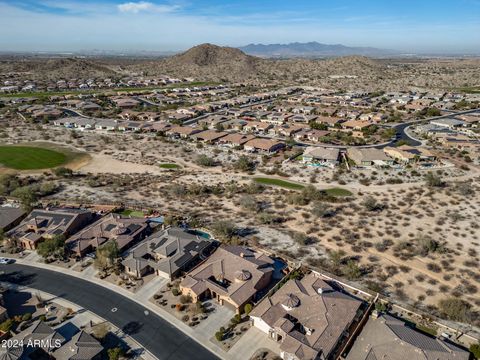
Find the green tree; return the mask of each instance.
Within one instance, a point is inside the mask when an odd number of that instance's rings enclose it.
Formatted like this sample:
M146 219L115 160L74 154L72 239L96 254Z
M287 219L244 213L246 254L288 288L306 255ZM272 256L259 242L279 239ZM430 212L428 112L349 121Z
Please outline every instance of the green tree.
M431 172L428 172L425 176L425 181L427 186L430 187L443 187L444 185L444 183L440 176L436 175Z
M205 155L202 154L197 157L195 161L198 165L205 167L211 167L216 165L216 163L214 159Z
M124 354L124 352L122 348L120 347L116 347L114 348L108 349L107 353L108 355L109 360L117 360L123 356Z
M355 261L351 260L349 260L346 265L344 269L344 273L346 277L350 280L355 280L360 278L361 276L361 271L358 265Z
M239 157L239 158L233 165L236 170L238 170L246 172L253 171L255 168L255 162L253 161L248 157L244 155L243 155Z
M44 241L39 244L37 249L37 253L44 259L52 257L57 258L63 258L65 255L65 235L56 235L51 238Z
M22 187L16 188L10 195L14 197L18 198L23 207L26 211L30 211L32 209L33 205L37 201L37 197L35 193L30 186L24 186Z
M236 235L238 230L234 223L230 221L226 220L221 220L212 224L211 228L216 237L220 238L221 240L230 241Z
M252 310L252 304L248 303L244 306L244 311L246 315L250 315L249 314Z
M480 340L478 343L470 345L469 349L470 351L476 359L480 359Z
M17 176L13 174L5 174L0 176L0 195L10 195L10 193L20 186L20 182Z
M9 332L15 323L14 320L10 319L8 319L6 320L0 324L0 331L4 332Z
M119 254L118 243L114 240L110 240L96 249L96 258L94 264L96 268L103 271L113 266L116 259L118 258Z

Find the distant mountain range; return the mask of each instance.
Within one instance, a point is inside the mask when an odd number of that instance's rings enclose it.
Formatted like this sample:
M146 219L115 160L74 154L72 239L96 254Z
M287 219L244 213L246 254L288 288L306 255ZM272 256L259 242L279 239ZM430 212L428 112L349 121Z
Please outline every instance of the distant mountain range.
M398 55L400 53L393 50L368 47L350 47L339 44L324 44L316 42L309 42L305 43L293 42L295 43L283 44L251 44L238 48L248 54L263 57L285 58L304 57L310 58L325 57L347 56L356 55L375 57L381 57L394 55Z

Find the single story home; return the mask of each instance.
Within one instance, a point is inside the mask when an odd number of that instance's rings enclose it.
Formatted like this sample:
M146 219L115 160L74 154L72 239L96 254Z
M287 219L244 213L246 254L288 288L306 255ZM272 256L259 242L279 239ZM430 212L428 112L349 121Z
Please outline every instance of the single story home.
M212 130L206 130L195 134L191 136L194 140L199 141L201 141L207 143L214 143L216 142L223 137L224 137L229 134L227 132Z
M219 139L219 144L229 147L235 147L244 145L247 142L255 138L255 136L251 134L250 134L231 133Z
M426 335L405 324L403 321L387 314L383 315L379 315L375 312L368 320L354 343L345 360L361 360L382 359L397 360L412 359L461 360L468 360L470 356L469 352L462 349L450 341Z
M361 166L384 165L393 165L394 160L388 156L387 156L385 152L379 149L371 148L347 148L347 155L349 159L353 160L356 165Z
M410 163L418 161L435 161L437 157L428 150L422 147L414 147L407 145L403 145L398 147L386 147L383 149L386 154L391 157L398 161L406 163Z
M339 164L339 156L340 152L338 148L314 147L313 146L307 148L304 152L302 156L302 162L307 164L314 165L327 166L332 168Z
M274 153L285 147L285 143L271 139L257 138L248 141L244 144L244 148L246 151L255 152Z

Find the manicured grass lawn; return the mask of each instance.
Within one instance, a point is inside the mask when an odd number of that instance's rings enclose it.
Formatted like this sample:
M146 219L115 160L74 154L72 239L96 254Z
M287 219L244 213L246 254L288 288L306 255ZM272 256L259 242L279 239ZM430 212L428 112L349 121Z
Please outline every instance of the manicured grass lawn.
M337 197L343 197L352 196L352 193L349 191L345 189L339 188L329 188L331 189L326 189L325 192L329 195Z
M273 186L277 186L293 190L301 190L305 188L304 185L291 182L279 179L262 177L254 178L254 181L260 184ZM345 189L341 188L331 188L329 189L324 189L325 193L331 196L338 197L343 197L352 196L353 194L349 191Z
M0 164L6 167L18 170L44 169L56 167L65 164L67 161L67 156L63 153L58 151L37 147L3 145L5 146L0 146Z
M429 334L433 336L436 336L437 334L437 329L428 327L420 324L416 324L416 328L425 333Z
M142 218L144 217L144 213L141 211L134 210L130 209L126 209L119 213L121 214L121 215L134 217L138 217Z
M279 179L271 178L257 177L259 178L254 178L254 181L261 184L266 185L278 186L289 189L296 190L300 190L304 188L304 186L302 185Z
M176 169L180 168L180 166L176 164L170 163L162 163L164 164L160 164L159 167L163 169Z

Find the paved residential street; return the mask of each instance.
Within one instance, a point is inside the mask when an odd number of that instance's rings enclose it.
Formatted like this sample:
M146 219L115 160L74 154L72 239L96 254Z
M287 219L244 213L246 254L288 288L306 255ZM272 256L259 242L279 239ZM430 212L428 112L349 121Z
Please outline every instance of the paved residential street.
M148 311L141 305L121 295L103 287L81 279L76 278L53 271L16 264L0 265L0 281L7 281L38 289L63 298L77 304L107 320L123 330L160 359L217 359L215 355L160 317Z

